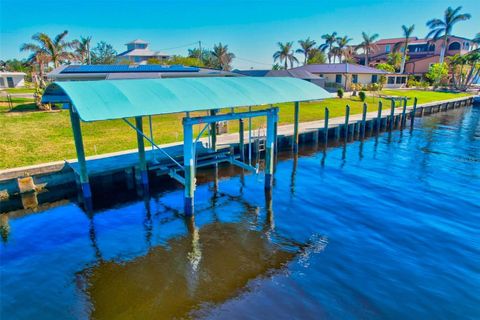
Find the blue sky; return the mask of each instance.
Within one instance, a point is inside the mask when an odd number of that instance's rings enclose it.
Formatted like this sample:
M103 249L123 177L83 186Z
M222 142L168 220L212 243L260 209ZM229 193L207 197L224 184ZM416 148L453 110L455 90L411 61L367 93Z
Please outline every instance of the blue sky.
M435 0L419 1L383 1L371 0L367 1L279 0L253 0L241 1L199 0L141 1L103 0L97 1L19 0L0 0L0 59L23 58L28 54L19 52L20 44L29 41L32 34L41 31L53 35L68 29L70 39L91 35L94 43L103 40L113 44L118 52L124 51L126 41L139 38L149 41L152 50L162 50L172 54L186 54L188 46L201 40L204 47L210 47L217 42L225 43L238 57L234 62L234 68L268 68L272 61L272 54L276 49L278 41L295 41L309 37L321 42L320 35L336 31L341 35L349 35L357 44L362 32L377 33L383 38L401 36L401 24L416 24L415 36L424 37L428 31L424 23L430 18L441 17L448 6L463 6L463 11L472 13L472 20L455 25L454 34L466 37L473 37L475 33L480 32L480 0L452 1Z

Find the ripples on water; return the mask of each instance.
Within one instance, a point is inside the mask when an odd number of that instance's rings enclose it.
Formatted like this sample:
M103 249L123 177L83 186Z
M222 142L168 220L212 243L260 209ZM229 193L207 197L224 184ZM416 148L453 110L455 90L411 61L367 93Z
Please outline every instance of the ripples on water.
M271 195L264 195L262 175L243 175L231 168L219 168L221 177L217 189L211 178L212 171L203 173L205 182L197 186L195 219L184 219L180 216L183 191L179 189L160 192L143 201L125 203L87 215L73 202L38 213L9 219L2 215L3 242L0 246L1 270L1 319L86 318L112 319L183 318L243 319L247 318L408 319L480 319L480 194L480 109L466 108L419 120L413 134L398 131L323 152L312 147L304 148L298 160L280 153L275 175L275 186Z

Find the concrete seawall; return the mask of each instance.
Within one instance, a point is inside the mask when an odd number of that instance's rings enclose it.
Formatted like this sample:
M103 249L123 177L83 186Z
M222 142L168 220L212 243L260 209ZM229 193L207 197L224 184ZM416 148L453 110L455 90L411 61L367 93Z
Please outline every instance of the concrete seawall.
M76 160L68 160L4 170L0 171L0 202L10 199L23 191L19 180L24 177L29 177L31 184L37 189L44 189L63 188L75 191L77 176L76 172L78 165ZM138 162L136 149L100 155L87 158L87 165L92 181L102 184L104 180L111 182L116 179L123 181L127 178L127 186L132 187L135 183L136 166ZM324 131L325 124L324 120L299 123L299 138L301 144L309 141L316 142L327 137L337 139L341 130L345 130L345 117L329 118L328 127L328 132ZM473 103L473 96L416 105L416 116L420 117L426 115L469 105ZM168 163L168 159L157 152L147 151L147 156L150 174L159 175L165 174L169 170L165 167ZM293 140L294 124L278 126L278 148L282 150L292 147ZM390 119L392 111L389 106L384 106L379 119L378 111L366 113L365 122L366 128L371 130L377 121L381 118L383 123ZM217 148L226 150L238 147L239 133L218 135ZM360 132L363 119L362 113L349 116L347 132L351 133L353 138ZM405 109L405 117L403 107L394 109L393 122L397 128L412 114L412 105ZM183 146L181 141L160 146L176 159L181 161ZM206 138L200 139L199 156L203 155L201 145L207 142ZM3 207L0 212L4 212Z

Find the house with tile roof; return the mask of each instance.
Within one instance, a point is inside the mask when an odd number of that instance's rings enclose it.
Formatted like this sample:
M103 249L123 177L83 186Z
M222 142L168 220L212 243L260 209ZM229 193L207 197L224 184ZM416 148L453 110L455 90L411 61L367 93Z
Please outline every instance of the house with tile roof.
M432 41L432 39L423 39L416 37L409 38L408 53L409 59L406 63L405 68L405 73L420 76L428 72L430 65L439 62L440 54L443 40ZM405 38L393 38L389 39L381 39L375 42L375 47L369 57L369 66L373 67L381 63L385 63L390 53L394 52L396 45L403 42ZM452 56L456 54L467 54L476 47L475 43L470 39L457 36L448 36L448 42L445 56ZM356 61L360 64L364 64L365 56L363 53L356 56ZM403 52L403 48L400 48L400 52Z
M137 39L126 44L127 50L117 55L117 61L120 62L127 60L129 62L135 64L146 64L147 60L153 58L157 59L161 61L168 59L170 56L169 54L158 51L153 51L149 49L149 43L141 39Z

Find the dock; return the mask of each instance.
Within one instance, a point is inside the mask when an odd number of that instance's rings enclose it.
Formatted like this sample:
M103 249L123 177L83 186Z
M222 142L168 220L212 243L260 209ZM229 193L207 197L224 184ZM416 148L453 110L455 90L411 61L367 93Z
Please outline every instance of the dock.
M300 143L313 142L325 142L329 140L352 139L360 139L363 135L368 137L378 130L382 131L410 127L416 117L420 117L465 106L472 104L474 96L466 97L409 106L397 105L392 110L391 105L383 105L381 111L369 112L367 107L363 113L307 122L299 122L296 129L294 124L282 125L277 127L276 135L278 150L293 148L296 140ZM42 184L52 186L66 184L78 183L80 171L79 162L75 159L22 168L11 169L0 172L0 190L4 190L11 195L18 193L16 179L26 173L34 178L36 184ZM135 185L135 178L138 178L138 149L93 156L86 158L86 164L90 177L94 180L118 174L126 176L130 185ZM231 161L231 157L225 155L233 153L238 159L240 148L240 133L217 134L216 139L216 151L214 152L208 147L211 143L208 137L202 137L195 144L196 156L199 162L196 167L206 166L210 164ZM183 163L183 141L158 146L168 153L169 157L145 144L145 154L148 173L156 176L169 175L175 166L171 159ZM254 129L252 133L252 140L248 140L248 131L243 131L244 154L250 146L252 156L257 156L258 149L257 145L263 137L258 135L258 130Z

